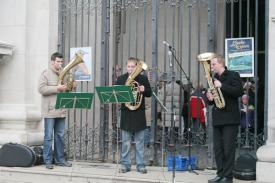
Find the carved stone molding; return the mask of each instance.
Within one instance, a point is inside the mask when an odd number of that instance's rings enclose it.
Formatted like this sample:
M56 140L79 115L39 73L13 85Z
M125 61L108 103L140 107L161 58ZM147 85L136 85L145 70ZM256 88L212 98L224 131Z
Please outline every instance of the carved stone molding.
M14 46L10 44L2 42L1 40L0 43L0 59L4 57L2 56L9 55L11 56L13 54Z

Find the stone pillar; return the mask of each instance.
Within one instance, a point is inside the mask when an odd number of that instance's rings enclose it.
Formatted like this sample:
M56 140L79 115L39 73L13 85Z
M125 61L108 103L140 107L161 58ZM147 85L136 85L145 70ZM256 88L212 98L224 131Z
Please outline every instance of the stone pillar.
M0 63L0 145L10 142L22 143L28 145L41 145L43 141L43 123L40 110L41 102L41 98L38 92L38 82L39 76L43 69L48 68L49 59L51 52L56 51L57 47L58 27L58 1L54 0L11 0L7 1L0 1L1 10L0 15L0 40L14 45L14 51L12 56L6 57Z
M275 53L275 43L274 45L275 37L275 19L271 17L275 15L271 13L275 11L275 1L269 1L269 16L267 20L269 23L269 30L265 31L268 35L268 92L268 118L267 116L268 121L267 126L268 124L268 131L267 135L268 135L266 144L258 149L257 154L257 158L258 158L256 170L257 182L262 183L274 183L275 179L275 173L274 175L275 169L275 114L273 111L275 107L275 101L273 98L275 91L275 86L274 81L275 77L274 73L275 67L274 63Z

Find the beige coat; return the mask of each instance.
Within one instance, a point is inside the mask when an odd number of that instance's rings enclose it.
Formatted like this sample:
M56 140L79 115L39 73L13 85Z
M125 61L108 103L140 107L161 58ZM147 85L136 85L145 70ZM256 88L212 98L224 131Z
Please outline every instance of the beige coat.
M55 71L52 69L47 69L42 72L42 73L39 80L39 85L38 89L42 96L42 104L41 102L42 108L42 116L45 118L53 118L66 117L66 110L62 109L55 109L56 99L58 91L57 92L58 78L59 74Z

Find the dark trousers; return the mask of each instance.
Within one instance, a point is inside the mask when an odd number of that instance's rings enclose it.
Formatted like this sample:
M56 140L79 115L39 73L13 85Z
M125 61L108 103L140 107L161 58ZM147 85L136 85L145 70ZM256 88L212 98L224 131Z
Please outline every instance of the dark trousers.
M235 142L237 136L238 130L238 125L223 125L219 126L214 126L213 129L213 139L215 157L217 168L217 174L218 176L232 178L233 176L233 170L235 159L235 151L236 147Z

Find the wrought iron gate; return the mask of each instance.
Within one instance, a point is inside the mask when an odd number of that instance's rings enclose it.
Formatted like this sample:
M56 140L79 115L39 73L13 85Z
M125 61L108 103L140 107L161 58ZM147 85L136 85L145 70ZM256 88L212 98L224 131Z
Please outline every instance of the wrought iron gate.
M228 8L249 0L170 0L113 0L109 1L101 0L59 0L59 26L59 49L69 61L69 51L71 47L92 47L93 78L92 82L80 82L76 91L95 92L95 86L112 85L115 81L116 77L122 73L124 64L130 55L144 60L151 67L147 73L154 92L160 95L165 105L170 105L167 94L168 90L167 86L172 82L179 86L177 93L177 102L169 107L174 109L173 117L169 114L162 111L155 98L147 101L147 115L148 127L146 156L150 163L163 164L163 155L169 153L168 145L171 141L171 136L175 137L174 142L178 153L186 154L188 149L186 142L191 139L192 146L191 153L200 157L200 164L212 166L213 158L209 129L193 132L187 138L182 115L182 109L186 100L185 87L190 79L194 88L202 85L207 86L202 69L196 60L196 56L201 52L211 51L223 54L224 48L224 39L228 29L228 21L235 21L228 19L228 15L233 15L234 11L229 12ZM101 105L95 93L92 110L74 110L70 111L67 119L66 147L68 158L93 161L98 160L105 161L110 160L114 161L118 160L119 154L118 146L120 138L119 129L117 123L119 119L119 111L115 105ZM262 138L263 134L253 133L253 139L257 138L254 150L264 142L257 140ZM171 58L166 42L175 49L176 58ZM239 147L243 146L242 138L238 138ZM161 96L160 86L164 83L163 91ZM179 64L184 70L179 70ZM247 10L251 7L247 3ZM253 34L248 36L258 36ZM231 33L231 37L236 36Z

